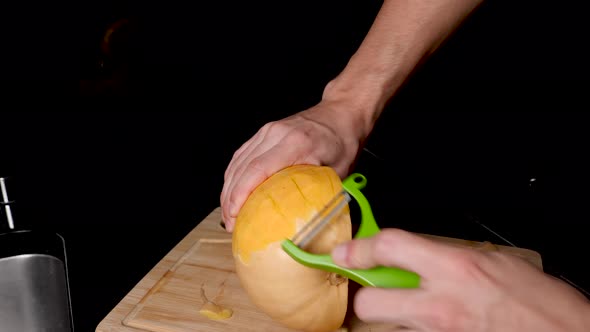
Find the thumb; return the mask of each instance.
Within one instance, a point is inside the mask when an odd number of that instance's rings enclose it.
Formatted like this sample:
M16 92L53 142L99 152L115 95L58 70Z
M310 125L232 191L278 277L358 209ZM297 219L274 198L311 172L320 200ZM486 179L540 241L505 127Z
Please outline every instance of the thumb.
M436 269L441 259L450 249L444 245L400 229L384 229L374 236L369 238L354 239L338 246L332 252L332 258L335 263L343 267L365 269L380 266L398 267L404 269L413 271L419 274L423 277L436 273Z

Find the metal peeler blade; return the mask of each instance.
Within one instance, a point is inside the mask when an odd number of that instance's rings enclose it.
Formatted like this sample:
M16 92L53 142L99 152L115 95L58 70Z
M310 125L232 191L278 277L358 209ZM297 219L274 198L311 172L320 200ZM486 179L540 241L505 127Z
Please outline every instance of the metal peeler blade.
M300 248L304 248L341 210L351 201L351 197L347 191L343 190L328 202L324 208L314 215L312 219L302 227L303 228L292 237L292 242Z

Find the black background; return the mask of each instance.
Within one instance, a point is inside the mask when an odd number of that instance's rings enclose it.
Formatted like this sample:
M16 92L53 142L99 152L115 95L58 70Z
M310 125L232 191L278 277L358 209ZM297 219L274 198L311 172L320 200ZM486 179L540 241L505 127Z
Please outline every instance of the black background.
M80 331L91 331L134 285L185 235L218 204L224 170L234 151L264 124L316 104L327 81L339 72L364 36L381 4L375 1L245 2L174 2L88 1L74 11L66 3L36 4L3 11L13 18L7 25L2 67L4 103L0 120L0 174L13 176L9 189L16 202L15 217L18 228L47 228L63 234L68 250L75 327ZM478 224L483 223L515 244L541 252L547 271L589 289L590 275L586 272L588 208L588 65L586 11L578 2L498 1L487 1L409 81L388 106L369 141L356 170L368 176L367 194L380 224L435 234L503 242ZM130 22L119 36L118 54L109 58L99 50L101 36L110 25L124 17ZM114 77L120 85L106 84Z

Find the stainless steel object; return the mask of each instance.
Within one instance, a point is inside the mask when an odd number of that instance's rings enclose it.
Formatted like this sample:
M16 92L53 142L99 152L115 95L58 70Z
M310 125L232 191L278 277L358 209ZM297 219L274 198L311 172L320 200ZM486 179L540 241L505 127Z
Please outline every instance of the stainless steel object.
M0 190L2 194L3 204L5 209L8 225L10 229L14 229L14 223L11 210L10 201L8 200L8 196L6 186L6 179L4 178L0 178Z
M16 230L9 205L4 178L0 178L2 187L2 201L4 216L9 223L10 232L0 233L0 331L21 332L72 332L73 328L67 272L67 264L64 240L59 234L48 232L25 230Z

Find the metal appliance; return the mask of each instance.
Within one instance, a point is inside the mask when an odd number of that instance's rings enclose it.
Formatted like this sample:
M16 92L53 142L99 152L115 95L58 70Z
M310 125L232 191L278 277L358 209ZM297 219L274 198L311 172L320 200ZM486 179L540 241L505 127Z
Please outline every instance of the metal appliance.
M0 233L0 331L23 332L73 332L73 325L67 267L67 260L64 240L59 234L45 231L23 230L16 229L11 208L14 202L9 200L6 182L6 178L0 178L1 200L0 206L2 221L8 225L8 230Z

